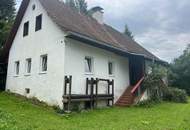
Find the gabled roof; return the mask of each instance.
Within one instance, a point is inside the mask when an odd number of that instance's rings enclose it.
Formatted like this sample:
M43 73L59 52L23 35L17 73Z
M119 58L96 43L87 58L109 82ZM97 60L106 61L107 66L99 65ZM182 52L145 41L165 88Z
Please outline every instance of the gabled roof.
M104 25L100 24L94 19L92 18L79 13L77 11L73 10L58 0L39 0L42 5L46 11L47 13L56 24L62 29L67 32L73 32L96 41L100 41L97 43L99 44L103 43L111 47L115 48L124 52L132 54L141 55L148 59L159 61L161 61L161 60L151 53L127 36L123 34L112 28L112 27L105 24ZM23 0L23 1L20 8L14 25L10 35L6 43L4 50L4 56L8 58L8 53L15 36L22 19L30 0Z

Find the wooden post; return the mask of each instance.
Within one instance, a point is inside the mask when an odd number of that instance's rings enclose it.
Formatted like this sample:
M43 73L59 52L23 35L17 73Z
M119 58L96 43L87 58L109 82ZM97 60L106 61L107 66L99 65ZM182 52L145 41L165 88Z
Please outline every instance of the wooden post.
M90 102L90 106L92 110L93 107L93 100L94 88L94 80L95 79L91 78L91 92L90 99L91 97Z
M95 83L96 81L95 85L96 83L96 108L98 105L98 79L97 77Z
M108 82L108 95L110 95L110 80L106 81ZM110 100L108 98L107 105L108 106L110 106L110 102L109 104Z
M67 76L65 76L64 87L64 95L68 94L67 93Z
M86 95L88 95L88 90L89 84L89 80L90 79L86 78Z
M108 82L108 96L110 93L110 80L106 81Z
M68 111L70 111L71 99L71 93L72 81L72 76L69 76L69 93L68 106Z
M112 80L112 107L114 104L114 80Z

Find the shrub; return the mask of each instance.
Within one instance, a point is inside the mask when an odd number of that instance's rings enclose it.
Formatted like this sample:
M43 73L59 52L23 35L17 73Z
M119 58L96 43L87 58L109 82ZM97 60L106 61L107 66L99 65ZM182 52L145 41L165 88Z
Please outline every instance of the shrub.
M61 107L54 105L56 106L52 106L52 107L55 111L56 113L61 114L65 114L64 110L60 108Z
M138 102L136 106L138 107L142 107L149 108L156 104L160 103L162 101L158 98L156 99L150 98L149 99L142 101Z
M149 94L150 99L155 101L163 99L162 98L162 94L164 90L165 88L166 90L167 85L163 80L163 78L167 77L167 71L164 67L153 64L152 67L152 72L147 74L145 77L145 78L142 85L144 89L146 89L148 92L148 96Z
M179 103L187 103L188 102L188 98L187 94L185 90L178 89L178 88L169 87L164 91L163 96L163 100L168 101Z

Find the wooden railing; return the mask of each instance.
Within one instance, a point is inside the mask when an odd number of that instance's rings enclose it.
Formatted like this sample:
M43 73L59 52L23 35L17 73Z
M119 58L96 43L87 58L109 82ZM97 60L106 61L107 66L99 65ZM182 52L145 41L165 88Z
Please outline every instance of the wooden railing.
M131 94L135 94L141 86L142 83L145 77L143 76L133 88L131 91Z

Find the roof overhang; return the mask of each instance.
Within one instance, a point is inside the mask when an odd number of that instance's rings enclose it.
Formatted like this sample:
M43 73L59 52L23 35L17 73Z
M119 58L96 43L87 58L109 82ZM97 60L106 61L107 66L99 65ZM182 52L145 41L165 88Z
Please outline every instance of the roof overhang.
M79 41L82 43L90 45L96 47L112 52L118 55L127 57L134 56L142 57L146 60L152 61L160 64L167 65L168 65L168 63L164 61L155 59L152 59L144 55L135 53L129 52L125 50L123 50L119 48L109 45L108 44L101 41L96 40L87 36L85 36L81 34L71 31L67 31L66 35L64 36L67 38L68 38Z
M101 41L96 40L87 36L82 35L78 33L70 31L67 31L66 35L65 36L66 38L70 38L81 42L85 44L86 44L96 47L112 52L113 52L120 55L125 56L133 55L140 56L144 57L144 55L133 53L128 52L125 50L123 50L119 48L109 45L108 44Z

